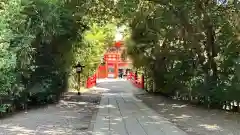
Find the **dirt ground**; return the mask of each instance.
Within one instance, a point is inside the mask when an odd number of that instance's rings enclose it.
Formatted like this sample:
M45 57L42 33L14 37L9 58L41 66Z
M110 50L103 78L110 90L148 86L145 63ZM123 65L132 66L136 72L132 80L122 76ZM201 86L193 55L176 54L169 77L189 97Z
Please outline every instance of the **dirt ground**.
M96 106L99 104L101 98L100 94L91 92L85 93L81 96L76 95L76 93L69 93L65 94L64 98L56 105L50 105L46 107L33 110L26 112L19 113L11 117L0 120L0 135L90 135L92 126L91 121L92 123L92 117L96 117L95 116L98 110Z
M184 104L183 102L170 99L161 96L157 96L150 94L144 94L142 95L136 95L137 98L141 100L148 106L156 111L161 115L166 118L173 123L178 127L185 131L190 135L240 135L240 115L238 114L234 114L230 112L226 112L219 110L208 110L200 107L196 107L192 105Z

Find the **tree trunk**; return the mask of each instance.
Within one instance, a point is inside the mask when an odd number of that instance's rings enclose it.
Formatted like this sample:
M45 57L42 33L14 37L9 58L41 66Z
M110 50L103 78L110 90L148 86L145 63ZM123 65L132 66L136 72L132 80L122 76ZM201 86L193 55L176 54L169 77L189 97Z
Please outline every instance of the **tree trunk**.
M215 34L214 30L213 25L208 15L205 12L204 16L205 16L203 23L204 21L204 25L206 32L205 31L206 37L206 48L208 60L207 65L208 71L207 80L205 80L207 85L207 90L210 90L206 92L208 92L209 93L210 103L209 103L210 105L213 97L213 93L215 86L216 88L217 82L217 65L215 60L214 59L217 55L217 53L215 43Z

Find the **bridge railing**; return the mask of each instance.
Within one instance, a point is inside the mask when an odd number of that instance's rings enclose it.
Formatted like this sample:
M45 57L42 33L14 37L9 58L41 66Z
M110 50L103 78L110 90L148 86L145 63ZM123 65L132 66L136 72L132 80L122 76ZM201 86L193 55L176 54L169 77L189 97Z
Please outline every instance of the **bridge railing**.
M138 76L139 75L132 73L134 72L130 72L127 77L127 78L135 87L139 88L144 89L144 75Z
M97 77L95 73L93 76L88 77L87 81L86 82L86 86L87 88L91 88L95 86L96 86L96 81Z

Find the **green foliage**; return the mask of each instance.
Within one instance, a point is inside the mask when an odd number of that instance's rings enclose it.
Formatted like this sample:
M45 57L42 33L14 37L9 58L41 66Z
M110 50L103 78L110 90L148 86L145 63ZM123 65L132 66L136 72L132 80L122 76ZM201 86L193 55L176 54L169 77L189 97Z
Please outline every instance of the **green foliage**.
M114 23L107 24L103 26L93 23L94 24L89 24L90 27L91 28L83 33L83 38L81 41L77 41L74 45L73 53L74 55L74 59L73 66L77 64L79 61L82 65L86 66L85 67L82 74L82 82L86 82L87 77L93 75L96 71L107 48L113 44L113 37L114 39L116 25L112 24ZM71 89L72 88L77 88L78 83L76 82L77 80L77 76L74 69L72 69L72 75L69 80Z
M107 47L112 43L116 24L111 21L106 25L107 19L113 18L111 13L106 17L99 9L95 9L102 6L103 1L71 1L49 0L0 0L0 10L1 14L0 19L0 76L0 90L1 112L8 110L4 105L9 104L18 108L26 108L28 104L43 104L56 101L61 94L63 92L67 89L68 81L72 79L73 82L69 84L70 86L74 83L76 84L74 77L75 73L73 67L78 61L85 65L85 67L83 76L86 81L87 76L92 75L96 70ZM115 7L110 7L105 10L107 12ZM98 16L93 11L99 10ZM97 21L96 19L101 19L105 21ZM99 18L94 19L94 16Z
M22 107L26 107L26 104L42 104L52 102L58 98L62 92L66 89L68 77L73 60L74 61L72 52L75 41L79 38L85 29L83 22L79 22L80 18L74 18L73 13L77 10L74 8L68 8L66 3L55 0L12 0L4 1L2 0L0 7L1 16L0 17L0 65L0 90L1 110L6 110L4 104L9 103L13 106Z
M90 75L94 73L100 63L105 50L112 44L115 28L122 24L129 24L130 28L126 36L127 54L131 56L136 69L144 71L149 90L151 90L173 96L178 92L183 96L190 98L194 97L207 99L210 98L210 102L219 103L226 101L240 100L237 96L240 92L239 86L240 74L239 56L240 34L240 25L238 5L235 0L229 2L227 6L218 5L213 1L204 2L201 0L192 1L188 0L182 1L133 0L129 1L123 0L114 1L96 0L87 0L79 1L69 0L65 1L55 0L0 0L0 77L0 102L1 100L0 112L6 111L9 106L23 107L27 104L31 103L40 104L51 102L59 97L62 92L66 89L69 82L70 87L75 87L76 81L73 67L78 61L86 66L82 75L84 80Z
M230 3L226 6L217 5L213 0L206 3L200 0L194 1L173 1L169 2L165 1L143 1L139 5L139 9L136 13L131 23L132 37L128 40L133 40L134 43L128 45L128 53L132 58L136 67L148 70L145 74L151 79L148 80L154 80L156 87L156 91L164 93L173 96L179 91L182 95L186 95L189 99L203 96L210 99L208 103L217 101L220 105L222 101L234 101L232 100L240 101L239 97L235 96L239 91L239 68L238 64L239 56L239 47L240 43L239 36L239 11L234 7L234 3Z

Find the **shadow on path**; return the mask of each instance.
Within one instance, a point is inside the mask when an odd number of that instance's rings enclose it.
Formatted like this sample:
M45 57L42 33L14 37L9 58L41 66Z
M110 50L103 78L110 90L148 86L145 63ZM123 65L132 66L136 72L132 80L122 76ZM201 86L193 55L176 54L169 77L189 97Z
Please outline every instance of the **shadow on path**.
M218 110L209 110L202 108L195 107L176 100L169 99L162 96L150 94L146 94L144 95L137 95L136 97L141 100L149 107L153 109L173 123L191 135L240 135L239 123L240 121L240 115L222 111Z
M14 115L13 117L0 120L0 135L58 135L86 135L90 134L91 128L91 122L92 118L96 114L98 109L96 106L98 105L101 98L100 94L91 92L85 93L81 96L76 95L76 93L66 93L62 99L60 100L58 104L54 105L50 105L46 107L37 109L28 111L30 112L25 112Z

